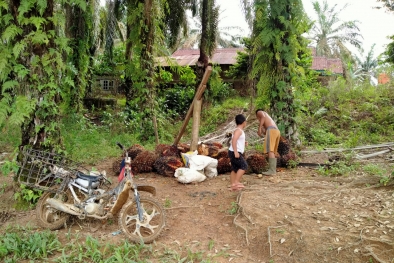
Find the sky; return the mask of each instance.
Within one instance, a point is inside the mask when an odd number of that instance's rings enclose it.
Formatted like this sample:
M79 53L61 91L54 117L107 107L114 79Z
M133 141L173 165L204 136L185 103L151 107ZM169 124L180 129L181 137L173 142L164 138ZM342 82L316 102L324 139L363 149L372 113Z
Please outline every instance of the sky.
M374 51L375 57L385 51L385 45L391 42L386 36L394 35L394 13L389 13L383 9L372 9L380 4L374 0L328 0L329 6L337 5L337 10L340 10L347 2L348 6L340 14L339 18L343 21L358 20L361 34L363 37L363 48L366 54L374 43L376 44ZM240 4L241 0L217 0L217 4L220 5L222 11L219 26L240 26L244 31L246 36L250 32L245 21ZM316 19L311 0L302 0L305 11L312 20ZM351 51L356 52L356 49L351 47L350 45L347 45Z

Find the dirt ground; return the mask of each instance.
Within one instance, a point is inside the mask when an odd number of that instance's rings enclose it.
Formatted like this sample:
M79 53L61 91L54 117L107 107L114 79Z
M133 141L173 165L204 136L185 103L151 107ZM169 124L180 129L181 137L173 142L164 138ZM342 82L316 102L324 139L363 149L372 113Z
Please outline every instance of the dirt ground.
M185 185L177 182L175 178L164 177L154 173L136 175L137 183L154 185L157 190L156 198L166 209L166 228L153 245L156 251L174 251L186 255L188 251L201 252L205 255L215 256L212 262L233 262L237 263L252 262L320 262L361 262L394 262L394 186L378 187L379 178L367 176L360 171L345 177L321 177L315 169L300 167L295 169L282 169L276 176L259 178L256 174L247 174L242 178L246 188L240 192L232 192L228 190L229 174L208 178L202 183ZM11 177L0 176L0 183L2 189L0 211L0 232L5 231L8 225L29 225L36 226L35 211L16 211L12 208L14 191ZM98 220L81 221L76 219L68 224L68 229L58 230L59 239L63 241L67 232L78 233L83 237L89 235L107 242L115 243L125 240L123 234L112 235L119 229L115 221L102 222ZM320 157L325 160L326 156L301 156L303 162L316 162ZM110 171L113 159L99 167ZM377 159L383 165L389 165ZM111 177L116 181L115 173Z

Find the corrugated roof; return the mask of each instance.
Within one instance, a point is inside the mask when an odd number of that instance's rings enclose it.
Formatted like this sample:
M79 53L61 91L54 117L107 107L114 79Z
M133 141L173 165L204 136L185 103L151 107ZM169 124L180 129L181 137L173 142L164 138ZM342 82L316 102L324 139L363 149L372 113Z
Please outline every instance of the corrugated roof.
M169 66L170 64L182 66L193 66L197 63L200 53L199 49L182 49L176 51L172 54L170 58L166 57L160 57L156 58L157 65L165 66ZM221 49L216 49L210 61L215 64L224 65L232 65L236 63L237 52L245 50L242 48L225 48ZM325 57L319 57L313 56L312 66L311 69L320 71L327 70L331 71L337 74L342 74L343 72L342 64L340 59L329 59Z
M165 57L161 57L157 58L157 63L162 66L168 66L171 60L175 65L184 66L190 65L195 65L200 55L199 49L185 49L181 50L178 50L173 53L170 60L166 59ZM237 52L245 50L242 48L225 48L221 49L216 49L210 61L211 63L223 65L232 65L236 63Z
M315 70L320 70L318 71L324 70L328 70L332 72L337 74L341 74L343 73L343 69L341 60L339 59L331 59L324 57L313 57L311 70L312 69Z

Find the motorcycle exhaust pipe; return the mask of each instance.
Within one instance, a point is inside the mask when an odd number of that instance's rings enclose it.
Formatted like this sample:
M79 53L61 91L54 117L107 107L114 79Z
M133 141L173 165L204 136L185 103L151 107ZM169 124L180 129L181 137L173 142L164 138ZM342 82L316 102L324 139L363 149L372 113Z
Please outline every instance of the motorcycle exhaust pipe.
M63 212L74 215L78 216L82 214L81 212L75 211L71 209L70 205L64 203L56 199L50 198L46 200L47 205L48 204L55 209L56 209ZM79 210L78 208L74 207L71 208L77 209Z

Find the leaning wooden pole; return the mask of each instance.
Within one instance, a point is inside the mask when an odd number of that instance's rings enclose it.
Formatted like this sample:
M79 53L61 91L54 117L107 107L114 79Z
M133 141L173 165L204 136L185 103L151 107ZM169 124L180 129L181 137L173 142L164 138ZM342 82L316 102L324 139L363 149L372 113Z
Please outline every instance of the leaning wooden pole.
M190 147L190 150L193 151L197 150L198 143L199 137L199 129L201 113L202 101L202 99L194 101L193 115L192 130L192 139Z
M205 71L204 75L200 84L197 90L194 98L185 117L183 124L177 136L174 141L174 145L178 144L185 131L189 121L192 115L194 107L194 102L197 100L201 99L204 92L206 88L206 82L207 84L209 78L212 71L212 66L208 66Z

